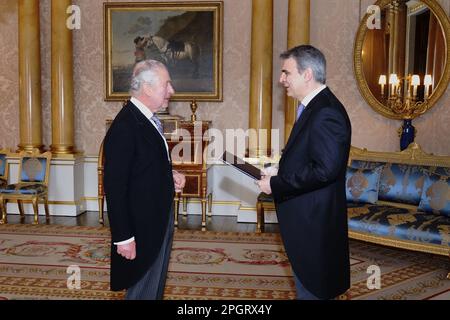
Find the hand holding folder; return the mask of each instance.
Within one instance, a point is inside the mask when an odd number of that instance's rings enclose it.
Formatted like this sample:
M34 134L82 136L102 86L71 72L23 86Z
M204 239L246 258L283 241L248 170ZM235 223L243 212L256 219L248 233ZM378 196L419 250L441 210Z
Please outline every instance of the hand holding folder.
M223 153L222 160L223 162L234 167L235 168L246 175L256 180L260 180L261 178L261 170L258 168L246 162L242 159L226 151Z
M270 165L261 170L261 175L264 176L276 176L278 173L278 168L274 166L270 166Z

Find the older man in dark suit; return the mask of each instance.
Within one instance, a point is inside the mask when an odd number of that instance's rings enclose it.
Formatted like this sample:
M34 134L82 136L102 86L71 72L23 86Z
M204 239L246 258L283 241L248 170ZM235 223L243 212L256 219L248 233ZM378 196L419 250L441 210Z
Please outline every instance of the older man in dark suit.
M351 125L344 107L325 84L326 76L326 62L322 53L317 49L308 45L301 45L285 52L280 56L284 60L280 80L281 84L286 88L288 95L298 100L297 120L293 128L279 163L279 171L271 177L268 172L258 183L262 191L274 197L281 235L294 273L298 299L332 299L345 292L350 287L350 276L345 183L346 168L351 140Z
M130 92L132 97L117 115L108 131L104 141L105 169L104 181L112 239L111 262L111 290L127 289L126 299L162 299L173 236L173 207L174 191L180 192L186 182L184 176L172 170L168 146L163 134L161 123L155 113L166 107L171 96L174 92L168 71L162 63L152 60L146 60L135 64Z

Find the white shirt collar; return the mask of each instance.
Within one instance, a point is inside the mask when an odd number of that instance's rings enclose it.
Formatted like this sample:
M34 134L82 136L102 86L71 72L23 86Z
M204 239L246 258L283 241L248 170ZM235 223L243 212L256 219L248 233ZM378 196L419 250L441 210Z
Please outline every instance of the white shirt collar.
M169 154L169 148L166 140L163 134L160 133L158 129L156 124L151 118L153 117L153 113L140 101L134 97L131 97L130 102L134 104L141 112L145 117L149 119L150 123L155 127L162 138L164 142L166 149L169 162L171 161Z
M136 98L135 97L131 97L130 102L132 102L144 115L144 116L150 120L153 116L153 114L148 107L147 107L140 101Z
M311 100L323 90L326 88L326 85L324 84L320 86L307 95L301 102L305 107L311 102Z

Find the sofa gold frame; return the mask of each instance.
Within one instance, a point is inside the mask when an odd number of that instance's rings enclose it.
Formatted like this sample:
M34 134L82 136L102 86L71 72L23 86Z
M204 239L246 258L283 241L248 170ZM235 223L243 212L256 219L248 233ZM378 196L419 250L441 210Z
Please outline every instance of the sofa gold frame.
M384 152L370 151L351 146L350 155L348 165L352 160L375 161L393 163L446 167L450 167L450 156L437 156L423 152L420 146L416 143L411 143L408 148L400 152ZM445 245L425 244L412 241L402 240L390 237L374 235L370 235L363 233L349 230L349 237L355 239L393 247L448 256L450 253L450 247ZM378 201L377 204L386 204L409 209L416 209L417 206L391 202Z

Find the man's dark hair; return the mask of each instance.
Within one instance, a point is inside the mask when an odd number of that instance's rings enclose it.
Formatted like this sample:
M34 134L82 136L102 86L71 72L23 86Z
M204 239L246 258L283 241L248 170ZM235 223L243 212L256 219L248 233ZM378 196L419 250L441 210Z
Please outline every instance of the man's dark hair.
M285 59L294 58L297 63L298 72L302 72L308 68L312 69L314 79L321 84L325 84L326 80L326 60L322 52L316 48L310 45L300 45L281 53L280 58Z

